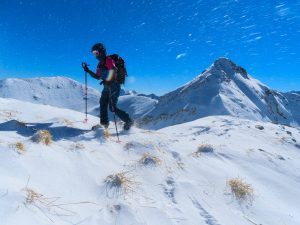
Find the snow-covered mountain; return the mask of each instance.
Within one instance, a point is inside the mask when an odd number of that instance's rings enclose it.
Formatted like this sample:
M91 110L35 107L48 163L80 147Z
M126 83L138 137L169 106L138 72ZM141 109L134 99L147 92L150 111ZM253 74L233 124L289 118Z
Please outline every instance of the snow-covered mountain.
M83 122L84 114L76 111L9 99L0 98L0 225L50 225L54 224L65 225L73 224L88 225L158 225L248 225L252 224L277 225L300 225L299 201L300 197L300 129L228 116L211 116L155 131L145 130L134 127L130 132L120 132L121 143L117 143L114 125L108 128L112 136L105 138L102 128L91 132L90 127L99 120L91 115L87 124ZM52 142L39 142L36 135L40 130L48 130L52 136ZM247 195L242 195L245 190Z
M134 120L139 119L154 108L158 102L159 97L153 94L148 95L140 94L134 91L124 91L122 88L122 92L118 100L118 107L123 110L124 110L131 115L129 116L134 119ZM98 116L100 111L100 105L98 104L92 108L91 109L90 107L89 114L93 115ZM113 119L113 114L109 111L108 113L111 120Z
M11 98L34 103L54 106L74 110L81 112L85 112L85 104L84 100L85 96L85 85L66 77L56 76L58 77L45 77L21 79L16 78L12 78L0 80L0 97L5 98ZM124 92L125 95L120 97L119 102L121 108L131 113L134 118L140 117L150 110L157 102L157 96L153 95L145 96L135 93L136 94L130 92L126 93ZM88 86L88 112L93 115L98 116L99 114L99 101L101 93L97 90Z
M140 118L147 113L147 112L152 110L158 102L159 101L150 97L149 97L137 95L123 95L119 97L118 103L118 107L128 112L133 119L138 119ZM99 115L100 109L99 103L97 106L92 109L91 109L89 113L93 115ZM112 115L109 111L109 115L112 120Z
M300 91L291 91L293 92L282 93L283 95L286 99L289 105L288 107L290 111L293 116L294 120L297 121L298 125L300 124Z
M34 103L54 106L63 108L72 109L78 111L84 112L85 108L84 98L85 96L85 86L82 84L76 81L66 77L56 76L58 77L49 77L29 78L25 79L11 78L0 80L0 97L5 98L11 98ZM101 94L96 90L89 87L88 90L89 107L94 106L99 103L99 99Z
M124 91L124 95L130 95L141 96L151 98L155 100L159 100L160 97L152 93L153 94L145 94L139 93L133 90L134 91L130 90L132 91Z
M206 116L217 115L231 115L237 117L251 119L261 121L271 121L275 123L287 124L296 126L300 124L300 114L299 110L300 102L300 96L299 92L281 93L271 89L257 80L253 79L244 69L226 58L220 58L201 74L191 81L178 89L160 97L153 94L149 95L140 94L133 91L123 91L123 95L119 99L119 107L130 113L140 127L152 129L157 129L172 125L195 120ZM0 97L9 98L13 98L34 103L45 104L84 112L84 85L65 77L40 77L42 78L22 79L10 79L0 80ZM95 89L88 87L88 110L90 114L99 116L99 99L101 94Z
M213 115L231 115L237 117L258 120L270 121L283 124L300 124L300 113L297 109L300 101L299 94L295 93L284 94L273 90L269 88L257 80L253 79L244 69L226 58L220 58L214 62L211 66L193 80L178 89L160 97L159 102L154 109L147 113L140 121L141 126L155 129L190 121L203 117Z

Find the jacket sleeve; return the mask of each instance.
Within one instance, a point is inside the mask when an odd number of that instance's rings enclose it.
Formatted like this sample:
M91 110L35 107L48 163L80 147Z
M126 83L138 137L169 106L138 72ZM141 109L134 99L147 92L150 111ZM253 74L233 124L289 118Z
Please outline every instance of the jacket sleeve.
M97 74L90 70L87 72L94 78L98 80L100 80L100 78Z

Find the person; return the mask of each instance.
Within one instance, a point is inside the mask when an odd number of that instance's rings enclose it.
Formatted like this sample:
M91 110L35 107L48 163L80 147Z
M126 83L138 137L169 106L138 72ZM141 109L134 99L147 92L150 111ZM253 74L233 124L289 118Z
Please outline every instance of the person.
M123 130L129 130L133 124L133 120L130 117L128 113L124 111L117 107L117 104L121 89L121 85L117 79L117 68L113 59L109 56L107 56L106 49L102 43L97 43L91 47L91 51L99 62L95 73L89 69L88 65L84 63L83 67L84 71L88 73L92 77L98 80L103 80L99 83L104 85L101 95L100 100L100 124L106 128L108 128L109 124L108 113L108 106L110 111L116 114L124 123Z

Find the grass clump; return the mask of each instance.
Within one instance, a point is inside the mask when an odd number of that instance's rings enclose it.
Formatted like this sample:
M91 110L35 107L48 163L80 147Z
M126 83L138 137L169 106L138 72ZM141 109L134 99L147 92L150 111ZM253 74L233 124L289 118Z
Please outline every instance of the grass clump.
M213 153L214 151L214 149L212 145L208 144L202 144L198 146L197 151L193 153L193 156L198 157L202 154L205 153Z
M25 152L25 145L21 142L17 142L15 143L9 144L9 147L14 150L19 154L24 154Z
M134 192L137 182L135 182L133 177L128 173L130 172L118 172L120 173L112 174L110 175L105 178L104 182L106 187L106 191L108 196L110 195L118 197L118 196L123 195L129 194L130 192Z
M230 187L232 195L240 202L249 201L250 203L253 201L254 197L254 191L251 185L239 178L235 178L227 181L227 185Z
M23 143L19 142L18 141L15 145L15 149L17 150L17 153L22 154L25 152L25 147Z
M73 126L74 125L73 122L67 119L63 119L63 124L67 125L68 126Z
M139 161L139 164L145 166L153 167L161 165L161 160L159 158L148 153L145 153Z
M25 203L28 204L34 204L38 202L43 202L44 200L44 199L43 195L38 193L32 189L27 187L21 190L25 192Z
M37 143L44 143L46 145L50 145L52 142L52 137L51 133L47 130L39 130L32 136L31 140Z

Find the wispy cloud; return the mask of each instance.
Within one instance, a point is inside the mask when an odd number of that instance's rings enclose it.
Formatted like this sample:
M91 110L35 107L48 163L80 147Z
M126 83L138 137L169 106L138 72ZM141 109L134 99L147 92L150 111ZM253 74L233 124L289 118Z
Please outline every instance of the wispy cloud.
M180 53L182 54L178 54L176 57L176 61L177 60L181 58L186 56L188 54L184 53Z

